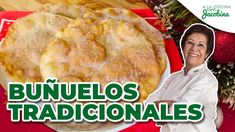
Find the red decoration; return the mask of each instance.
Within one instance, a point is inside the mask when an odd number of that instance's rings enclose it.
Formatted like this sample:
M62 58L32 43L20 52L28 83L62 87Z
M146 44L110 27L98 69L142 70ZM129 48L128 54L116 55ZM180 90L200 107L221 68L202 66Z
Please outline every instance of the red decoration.
M214 53L212 57L212 59L219 63L224 64L226 64L230 62L234 62L235 60L235 34L221 31L217 31L215 34L215 49Z

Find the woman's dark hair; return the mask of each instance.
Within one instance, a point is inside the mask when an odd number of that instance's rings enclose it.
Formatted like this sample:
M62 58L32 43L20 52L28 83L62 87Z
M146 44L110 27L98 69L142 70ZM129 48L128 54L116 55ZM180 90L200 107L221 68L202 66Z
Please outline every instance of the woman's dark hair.
M214 48L214 33L212 29L207 27L207 26L200 24L196 24L194 25L193 25L187 29L184 33L184 34L181 39L181 45L182 49L184 49L185 43L186 39L187 41L188 36L189 36L194 33L199 33L204 34L207 38L207 50L206 54L207 52L209 57L212 53Z

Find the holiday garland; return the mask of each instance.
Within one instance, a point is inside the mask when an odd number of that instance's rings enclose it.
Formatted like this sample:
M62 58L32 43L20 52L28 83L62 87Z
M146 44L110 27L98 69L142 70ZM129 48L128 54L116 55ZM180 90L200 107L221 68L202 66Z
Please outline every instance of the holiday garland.
M227 64L220 64L215 61L211 59L210 60L208 64L210 70L211 69L213 73L216 77L219 83L219 90L220 98L221 98L223 102L228 103L230 104L230 108L233 108L234 111L235 107L235 73L234 62L231 62Z

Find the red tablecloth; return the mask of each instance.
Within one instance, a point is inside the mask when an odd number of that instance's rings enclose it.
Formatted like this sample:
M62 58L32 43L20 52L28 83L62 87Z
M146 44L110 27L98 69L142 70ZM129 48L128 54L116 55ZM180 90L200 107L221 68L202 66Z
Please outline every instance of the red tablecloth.
M12 123L10 119L10 112L6 110L6 100L7 98L3 88L0 88L0 130L3 131L31 131L35 132L40 131L47 132L54 131L41 123L25 123L21 122L17 123ZM169 39L170 40L164 40L165 42L166 51L170 62L171 72L174 72L180 70L182 66L182 62L179 53L175 44L173 40ZM0 31L0 41L6 35L8 27L14 21L11 21L27 15L31 12L10 11L6 12L0 12L0 18L1 22ZM147 132L152 131L159 132L160 128L155 126L155 122L149 122L147 123L137 123L128 128L127 128L121 131L123 132L130 131L136 131ZM156 24L154 22L159 21L154 14L150 9L145 9L143 10L133 10L133 12L144 18L157 29L162 30L162 25Z

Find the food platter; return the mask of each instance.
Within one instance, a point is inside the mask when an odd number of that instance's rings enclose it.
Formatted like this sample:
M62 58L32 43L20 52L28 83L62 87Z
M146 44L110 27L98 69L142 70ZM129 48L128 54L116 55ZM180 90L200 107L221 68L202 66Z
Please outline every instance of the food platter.
M107 127L103 127L99 129L94 130L97 131L114 131L118 130L123 129L132 125L134 123L130 123L126 124L127 123L113 124L113 122L110 126L108 123ZM159 85L164 81L169 74L170 72L170 67L168 57L166 57L166 61L167 61L166 67L163 74L162 74L160 83ZM1 72L2 74L0 76L0 80L2 84L5 88L7 87L7 83L11 80L8 78L7 79L7 75L1 68ZM59 130L61 129L57 129L55 130Z

